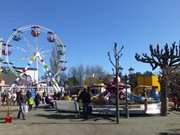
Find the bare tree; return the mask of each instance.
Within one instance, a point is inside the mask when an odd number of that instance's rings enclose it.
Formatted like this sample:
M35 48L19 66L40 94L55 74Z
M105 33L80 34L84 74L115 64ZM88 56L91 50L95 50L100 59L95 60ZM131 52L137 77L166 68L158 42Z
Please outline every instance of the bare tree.
M84 67L85 66L82 65L78 66L77 71L78 74L77 75L78 81L80 82L80 86L83 86L84 74Z
M87 79L93 75L94 73L95 78L99 80L102 80L106 74L106 73L103 68L102 66L98 65L94 66L86 66L85 69L85 78Z
M114 63L111 57L110 52L108 52L108 54L109 60L115 70L114 70L116 73L115 72L116 76L116 90L117 88L116 93L116 123L119 124L119 75L121 67L119 61L122 56L122 51L124 47L123 45L120 49L118 49L117 44L118 43L114 43L114 51L113 49L114 58L115 62Z
M162 116L166 116L167 114L167 93L169 76L172 72L173 71L180 65L180 45L176 45L175 41L170 47L169 47L167 43L166 44L161 50L159 46L158 43L154 49L152 45L150 45L150 55L144 53L141 55L136 53L135 57L137 61L150 64L153 70L155 70L158 66L161 70L161 75L160 79L161 89L161 114Z
M73 77L77 79L76 80L80 83L78 84L82 86L83 85L84 75L84 66L82 65L77 66L79 67L71 67L69 71L69 77Z

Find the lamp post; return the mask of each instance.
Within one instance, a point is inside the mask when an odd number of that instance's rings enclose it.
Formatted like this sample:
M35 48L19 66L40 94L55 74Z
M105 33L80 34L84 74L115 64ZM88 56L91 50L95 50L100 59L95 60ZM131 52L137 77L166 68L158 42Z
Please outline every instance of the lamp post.
M126 73L125 78L125 104L126 114L126 118L129 118L129 114L128 103L128 94L127 90L128 80L128 75Z
M126 73L125 78L125 84L126 94L125 98L126 96L126 103L125 101L126 105L125 103L126 113L126 118L129 118L129 114L128 101L128 93L127 88L128 84L132 84L130 82L130 77L133 73L134 75L134 70L131 66L128 70L128 76ZM131 89L131 86L130 87Z
M130 67L128 70L128 79L131 90L135 84L135 80L136 80L134 72L134 68Z
M130 75L134 74L134 68L130 67L128 70L129 74Z

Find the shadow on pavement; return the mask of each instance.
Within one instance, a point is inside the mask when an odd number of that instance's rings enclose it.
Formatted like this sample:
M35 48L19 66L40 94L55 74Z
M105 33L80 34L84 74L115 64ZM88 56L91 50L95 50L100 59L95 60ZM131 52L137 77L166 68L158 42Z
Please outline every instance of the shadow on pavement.
M107 120L111 122L114 122L115 121L113 117L106 116L92 115L89 116L88 119L85 119L81 118L81 114L80 117L80 118L75 115L76 114L63 113L59 114L58 113L54 114L38 114L35 116L40 117L44 117L48 119L68 119L75 120L79 120L79 122L82 121L82 122L85 121L96 121L94 122L102 120Z
M76 115L67 114L67 115L53 114L38 114L35 116L40 117L44 117L48 119L78 119L74 116Z
M96 115L90 115L89 119L88 120L90 119L91 121L91 119L95 121L104 120L108 120L112 122L116 121L115 120L115 118L111 116L110 118L110 116ZM82 119L85 120L87 119Z
M171 111L171 113L178 115L180 115L180 111Z
M58 125L56 124L63 125L73 125L78 124L79 125L83 124L84 126L84 124L89 125L113 125L117 123L109 123L103 122L99 123L87 122L33 122L29 124L32 125Z
M44 109L44 111L49 112L57 111L55 109L51 109L47 108L49 109Z
M180 135L180 128L175 128L177 129L169 129L168 132L162 132L158 135Z
M180 135L180 133L173 133L163 132L158 135Z

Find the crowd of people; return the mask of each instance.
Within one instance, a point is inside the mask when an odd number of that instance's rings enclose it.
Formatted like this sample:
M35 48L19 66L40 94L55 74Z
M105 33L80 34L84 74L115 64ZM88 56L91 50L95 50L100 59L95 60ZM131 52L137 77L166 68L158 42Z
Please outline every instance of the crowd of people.
M41 92L34 88L35 89L19 90L15 89L17 90L7 91L9 90L0 91L0 105L3 106L9 105L14 106L19 106L17 117L18 119L22 118L24 121L26 118L26 114L34 108L37 109L40 105L41 104L45 104L49 105L50 108L54 108L55 106L55 100L75 100L82 103L83 111L83 116L84 118L88 118L88 116L91 111L91 105L90 107L91 101L91 95L89 91L89 88L85 88L79 92L79 93L78 97L74 99L70 97L68 93L64 93L63 97L62 94L63 93L58 92L50 93L52 94L46 92L44 89L43 93L41 90Z
M31 89L26 90L26 91L21 90L3 91L5 92L0 91L0 105L18 105L19 107L17 118L20 118L22 115L22 119L26 119L26 113L34 108L37 109L40 105L41 104L47 104L50 108L54 108L55 106L55 101L58 100L74 100L80 103L81 103L83 111L82 110L82 115L86 120L88 117L92 110L92 103L95 103L93 99L94 99L94 97L92 93L92 90L88 87L81 90L80 90L76 98L74 98L67 93L63 93L63 97L61 92L56 92L50 93L45 90L40 92L37 88ZM106 96L109 95L109 98L108 101L111 101L111 94L110 96L106 91L105 95L100 94L96 100L95 101L99 103L97 104L103 103L101 104L105 104L105 102L102 102L106 100ZM154 88L149 92L148 96L154 99L159 101L159 95L156 89ZM146 92L144 92L144 97L147 97Z
M54 107L54 103L53 100L58 99L56 94L56 99L55 97L54 95L47 95L45 91L42 93L38 91L36 90L38 89L27 89L29 90L21 89L14 89L10 91L5 89L0 91L0 106L19 106L19 109L17 118L21 118L20 117L22 114L22 118L25 119L25 114L29 111L31 111L33 107L36 108L38 108L41 103L44 104L48 104L52 107Z

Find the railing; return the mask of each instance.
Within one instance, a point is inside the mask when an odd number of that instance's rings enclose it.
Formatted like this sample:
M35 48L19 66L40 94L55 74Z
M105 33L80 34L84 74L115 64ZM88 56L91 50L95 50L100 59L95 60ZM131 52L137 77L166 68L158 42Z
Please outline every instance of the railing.
M33 89L38 91L43 92L51 93L58 92L53 86L41 86L37 87L33 86L16 86L9 92L14 92L22 90L20 91L25 92L27 92L25 91L32 90ZM9 91L11 87L12 86L6 86L8 85L4 86L0 86L0 91L1 93L5 92L5 93ZM61 86L59 91L63 91L65 89L62 87Z

